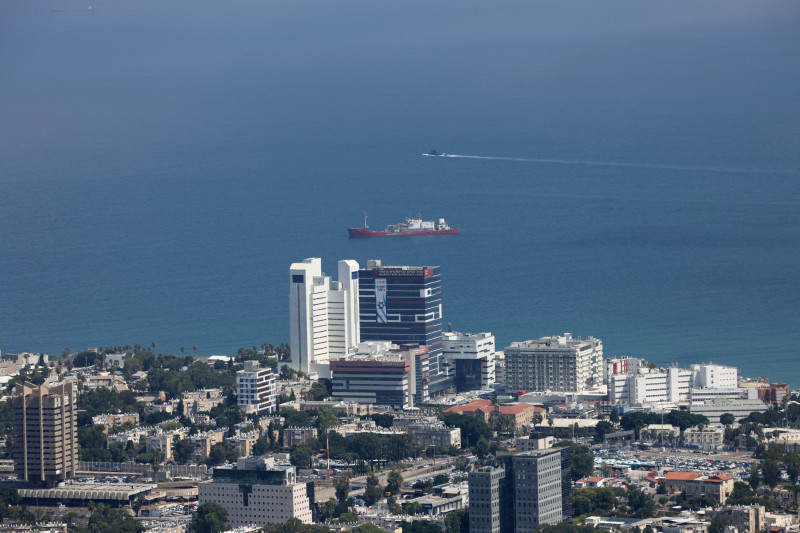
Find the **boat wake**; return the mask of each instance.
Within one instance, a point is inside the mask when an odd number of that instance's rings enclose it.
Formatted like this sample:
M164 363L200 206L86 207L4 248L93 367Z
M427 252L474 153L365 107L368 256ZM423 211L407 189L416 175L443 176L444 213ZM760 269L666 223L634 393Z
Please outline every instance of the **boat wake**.
M745 173L750 174L754 173L765 174L800 175L800 170L734 167L654 164L629 162L602 161L586 160L573 160L542 158L525 158L467 155L454 154L447 154L447 157L456 158L526 162L550 164L592 166L634 168L650 169L673 170L703 171L733 173Z

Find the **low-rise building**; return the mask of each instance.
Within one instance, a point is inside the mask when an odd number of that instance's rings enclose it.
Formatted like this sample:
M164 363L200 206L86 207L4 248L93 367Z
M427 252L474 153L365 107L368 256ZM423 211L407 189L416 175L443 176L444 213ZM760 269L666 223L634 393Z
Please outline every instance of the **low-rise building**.
M429 424L421 423L410 425L407 431L411 434L415 445L424 449L432 446L438 448L461 448L461 430L458 428L445 426L442 424Z
M734 482L731 476L720 474L712 476L702 476L696 472L676 472L667 472L663 479L666 489L670 492L685 492L687 497L709 497L724 505L733 491Z
M450 413L465 414L473 416L485 422L489 423L491 419L496 417L500 419L508 419L511 427L518 429L530 424L534 419L537 413L544 414L545 409L523 402L510 405L495 405L489 400L476 400L465 405L456 406L446 409L444 413Z
M224 397L221 389L204 389L199 391L187 392L182 395L183 407L183 414L188 417L196 415L200 413L208 412L214 407L220 405L224 402Z
M308 524L312 523L313 483L297 482L295 466L276 466L274 458L261 458L239 459L235 468L214 468L212 482L198 485L198 506L210 501L217 502L228 511L228 524L235 527L251 525L263 525L273 523L283 523L292 518L297 518L303 523Z
M252 449L257 440L260 438L260 432L257 430L253 430L246 432L242 432L230 439L231 442L237 447L238 455L241 457L248 457L252 455Z
M415 502L421 504L422 512L430 516L443 515L459 509L466 508L469 504L469 488L467 483L450 485L437 489L435 493L426 495L410 500L410 502Z
M705 416L712 423L719 423L721 415L728 413L733 414L737 421L749 416L751 412L764 412L768 409L768 405L758 399L746 398L748 399L728 400L698 401L692 401L688 404L690 413Z
M161 452L163 459L166 460L173 458L173 444L179 440L184 439L188 433L187 428L179 428L166 432L160 432L153 435L149 435L146 439L146 449L148 452L155 451Z
M125 424L133 424L135 427L139 425L139 413L123 413L121 414L105 414L92 417L92 425L101 425L105 427L104 432L108 433L108 429Z
M707 450L713 450L723 445L724 437L724 430L716 427L699 427L695 428L690 428L684 431L684 441L686 445L698 447Z
M283 432L283 446L289 448L296 446L302 445L317 437L317 430L312 427L292 427L288 428L285 428Z
M354 354L350 353L346 358L330 361L333 396L352 402L377 405L386 405L398 410L410 408L416 403L428 401L428 346L399 351L398 346L388 342L361 342Z
M766 516L765 507L760 505L737 505L717 510L714 516L719 516L725 519L729 526L735 527L738 533L758 533L766 529Z
M195 434L189 438L195 447L195 455L199 457L202 460L208 459L211 449L214 445L224 441L227 430L226 428L218 428Z
M532 434L525 438L516 438L515 441L516 451L521 452L551 448L555 441L555 437L541 434Z
M604 487L605 485L606 478L602 476L594 476L592 477L584 478L580 479L575 482L577 487L581 488L590 487Z

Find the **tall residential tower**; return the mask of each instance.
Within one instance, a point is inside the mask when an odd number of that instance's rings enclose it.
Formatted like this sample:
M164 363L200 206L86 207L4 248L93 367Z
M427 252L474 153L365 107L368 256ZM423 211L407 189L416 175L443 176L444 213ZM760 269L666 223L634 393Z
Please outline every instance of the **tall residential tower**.
M338 282L323 274L321 258L309 258L300 263L293 263L290 268L290 334L291 368L308 373L316 372L319 377L330 377L329 362L345 356L350 348L358 345L360 338L358 314L359 310L359 264L353 260L338 261Z
M52 486L59 482L73 477L77 467L78 454L77 447L78 441L76 395L71 381L53 385L46 383L38 386L28 382L16 386L12 401L14 445L13 449L14 467L16 475L27 482L41 485Z

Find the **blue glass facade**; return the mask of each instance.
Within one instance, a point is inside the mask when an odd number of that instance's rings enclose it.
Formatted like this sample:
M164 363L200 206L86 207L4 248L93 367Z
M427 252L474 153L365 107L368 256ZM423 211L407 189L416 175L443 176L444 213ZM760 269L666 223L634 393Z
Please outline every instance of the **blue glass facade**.
M390 341L399 345L415 344L429 346L429 394L435 394L452 385L452 379L447 379L440 361L442 349L442 297L440 267L378 266L359 270L359 313L361 340L366 341L377 340Z

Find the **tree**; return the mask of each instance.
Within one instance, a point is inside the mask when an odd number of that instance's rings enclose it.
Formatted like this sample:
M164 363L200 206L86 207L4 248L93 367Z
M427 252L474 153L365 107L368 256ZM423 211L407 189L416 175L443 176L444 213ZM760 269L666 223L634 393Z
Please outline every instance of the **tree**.
M596 432L594 436L595 441L599 443L603 441L603 436L607 434L615 432L616 430L615 426L609 421L602 420L598 422L595 428ZM616 413L615 409L612 413Z
M20 503L21 499L16 488L6 486L2 486L0 489L0 523L5 516L8 516L9 507L16 506Z
M194 453L194 446L190 440L186 439L180 439L173 446L173 455L177 463L182 464L188 463Z
M761 471L761 476L765 484L766 484L773 488L780 482L781 476L781 468L777 461L769 459L769 460L762 461L760 469Z
M351 529L351 533L384 533L384 531L377 526L373 524L369 523L363 523L358 526Z
M392 494L396 494L400 492L402 486L403 478L399 471L393 470L388 474L387 479L386 491Z
M422 510L422 505L418 502L412 502L402 505L407 514L412 516L419 514Z
M729 413L725 413L720 416L720 423L726 426L729 426L735 423L735 417L733 414Z
M652 517L655 511L655 503L653 497L634 486L630 486L628 490L628 503L634 516L638 518L647 518Z
M330 498L319 506L319 511L320 517L322 521L326 521L333 518L335 510L337 503L334 498Z
M143 494L139 494L134 500L131 505L132 509L138 518L140 511L147 501Z
M333 479L333 485L335 490L335 494L338 501L342 502L346 501L350 490L350 477L349 473L345 473L338 476Z
M227 525L228 513L226 509L216 502L210 501L199 506L193 515L190 527L191 533L220 533L227 529Z
M757 489L761 482L759 475L758 467L756 464L752 464L749 478L748 482L754 491Z
M88 522L87 527L78 529L78 533L142 533L145 527L137 520L125 511L121 509L115 509L103 504L97 505L93 505L92 514Z
M322 433L329 428L339 426L339 419L337 415L333 410L329 409L323 409L317 412L316 426Z
M800 456L795 452L790 452L784 457L784 462L789 480L792 484L796 484L800 475Z
M712 520L708 528L708 533L723 533L728 524L726 520L721 516L717 514Z
M299 468L310 468L312 461L312 451L308 448L303 446L299 446L294 449L290 452L290 460L291 464L296 466Z
M593 475L594 470L594 456L591 452L588 447L567 441L559 441L554 447L569 447L571 459L571 476L573 481Z
M254 444L252 448L252 455L257 456L265 455L269 450L269 442L264 440L263 438L259 438Z
M364 491L363 495L363 499L367 506L371 506L375 503L380 500L383 495L383 491L380 486L367 486Z
M411 522L405 521L402 525L402 533L442 533L441 527L437 524L427 521L415 520Z
M213 466L235 461L238 457L238 452L234 446L228 441L215 444L211 447L207 463L211 466Z
M620 417L617 409L613 409L610 414L609 418L610 422L614 424L618 424L620 421Z
M482 436L478 440L475 446L475 451L479 458L483 459L488 455L490 446L488 440Z
M444 423L449 426L458 427L461 431L461 436L462 448L472 447L476 445L480 437L490 440L493 435L492 431L486 423L474 417L467 415L453 413L449 413L444 419Z

